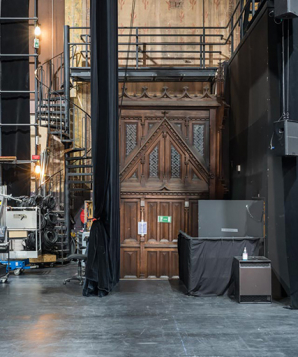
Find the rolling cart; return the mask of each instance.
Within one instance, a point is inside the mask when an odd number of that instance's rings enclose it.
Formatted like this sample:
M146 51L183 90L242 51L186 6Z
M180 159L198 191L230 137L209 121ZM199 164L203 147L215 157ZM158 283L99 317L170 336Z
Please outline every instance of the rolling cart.
M13 271L14 275L20 275L24 270L37 268L37 265L30 265L29 258L37 258L41 251L41 231L39 227L41 226L40 217L40 207L29 207L25 208L21 207L6 207L6 224L3 241L3 250L0 249L0 253L4 253L7 254L7 259L0 260L0 263L6 266L6 270L7 276L0 281L4 280L7 281L9 273ZM21 241L27 236L28 232L35 232L35 249L32 251L28 251L24 250L20 241Z

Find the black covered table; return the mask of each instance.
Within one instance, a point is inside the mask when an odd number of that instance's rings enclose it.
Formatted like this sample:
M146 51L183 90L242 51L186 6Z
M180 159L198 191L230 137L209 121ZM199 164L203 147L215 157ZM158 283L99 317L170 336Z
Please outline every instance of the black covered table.
M200 296L216 296L225 294L229 286L231 280L233 259L234 256L241 256L245 246L247 249L248 255L253 256L259 255L259 248L263 238L252 238L248 237L238 238L233 237L215 238L197 238L191 237L180 231L178 239L179 267L179 275L180 279L184 284L187 290L187 295Z

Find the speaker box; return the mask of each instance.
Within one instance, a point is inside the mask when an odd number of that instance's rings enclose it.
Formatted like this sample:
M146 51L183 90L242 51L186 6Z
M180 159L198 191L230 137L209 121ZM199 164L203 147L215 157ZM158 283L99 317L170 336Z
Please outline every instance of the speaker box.
M275 5L275 16L276 18L285 19L289 19L293 18L298 17L298 1L296 0L276 0L274 1Z
M273 146L274 153L279 156L298 156L298 122L287 120L282 121L274 122Z
M236 300L240 303L272 303L271 269L271 261L264 257L249 257L248 260L242 260L242 257L234 257L233 264L233 276L235 291L234 291Z

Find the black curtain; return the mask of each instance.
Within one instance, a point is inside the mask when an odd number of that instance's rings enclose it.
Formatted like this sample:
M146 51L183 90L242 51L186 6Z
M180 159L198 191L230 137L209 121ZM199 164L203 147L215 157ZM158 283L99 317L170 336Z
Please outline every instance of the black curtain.
M1 57L1 90L5 91L20 90L29 90L29 61L28 57ZM28 21L23 21L1 20L1 54L29 54L29 32ZM29 127L22 126L7 126L2 128L2 156L16 156L18 160L30 160L30 131ZM30 123L30 99L29 94L1 94L1 119L2 123ZM20 166L2 165L2 182L8 186L8 192L16 196L29 195L30 191L30 164ZM29 0L1 0L1 17L29 17Z
M96 218L91 229L86 267L86 280L83 291L84 296L93 295L104 296L110 292L115 284L119 281L120 264L119 191L118 124L118 55L117 51L118 31L118 23L117 0L91 0L91 105L92 127L92 150L94 183L93 192L94 218Z

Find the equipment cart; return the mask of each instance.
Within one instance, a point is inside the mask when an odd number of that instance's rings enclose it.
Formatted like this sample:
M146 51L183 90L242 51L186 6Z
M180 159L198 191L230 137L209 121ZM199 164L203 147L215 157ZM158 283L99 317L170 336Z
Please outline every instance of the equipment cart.
M0 263L7 265L7 273L12 270L15 275L20 275L24 270L38 267L36 266L29 265L29 258L37 258L41 252L41 222L40 207L30 207L26 208L22 207L6 207L6 224L7 226L6 239L5 243L8 248L8 260L0 260ZM24 250L22 243L23 240L27 238L29 232L34 233L35 235L35 250Z

